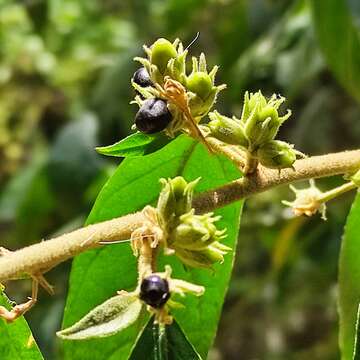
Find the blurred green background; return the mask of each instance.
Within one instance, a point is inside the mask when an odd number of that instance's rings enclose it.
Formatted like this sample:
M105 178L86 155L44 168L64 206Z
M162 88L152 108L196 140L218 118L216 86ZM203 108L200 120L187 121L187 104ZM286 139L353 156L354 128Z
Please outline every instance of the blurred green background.
M119 163L119 159L104 158L96 154L94 146L111 144L130 133L136 108L129 103L134 96L129 80L138 65L131 60L134 56L143 55L142 44L150 44L159 37L181 38L186 45L200 32L200 37L191 48L191 54L198 55L204 50L210 65L220 64L218 83L227 83L228 89L221 94L216 107L223 113L240 115L244 90L256 91L260 88L267 95L279 92L288 99L286 105L293 110L292 119L285 124L279 137L295 144L297 149L308 154L317 154L359 147L360 140L359 99L360 47L351 46L352 54L341 46L346 42L344 22L360 37L360 3L356 0L315 0L316 6L309 1L261 0L82 0L30 0L16 1L0 0L0 245L13 250L82 226L101 187ZM346 195L328 206L328 222L323 222L318 215L313 218L295 218L280 202L293 197L286 186L257 196L247 201L242 221L237 260L214 347L210 355L211 360L244 359L337 359L337 262L342 232L353 194ZM38 305L26 316L46 359L58 359L58 344L54 332L60 328L70 266L68 262L51 271L47 277L56 289L56 296L50 297L41 291ZM29 280L6 283L8 296L17 301L23 301L30 293ZM326 189L341 183L341 177L318 181L320 188ZM318 21L322 6L334 11L327 15L327 26ZM326 32L338 34L332 43L326 40Z

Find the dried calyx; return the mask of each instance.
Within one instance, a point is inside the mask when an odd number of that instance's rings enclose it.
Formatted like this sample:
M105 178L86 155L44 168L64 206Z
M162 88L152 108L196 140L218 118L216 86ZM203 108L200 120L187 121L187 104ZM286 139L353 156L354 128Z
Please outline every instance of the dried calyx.
M319 212L323 220L326 220L326 207L325 202L322 201L322 197L324 193L318 189L313 179L311 179L309 187L302 189L298 189L291 185L290 184L290 189L294 192L295 198L292 202L286 201L282 201L283 204L289 206L293 211L294 215L298 216L302 215L311 216Z

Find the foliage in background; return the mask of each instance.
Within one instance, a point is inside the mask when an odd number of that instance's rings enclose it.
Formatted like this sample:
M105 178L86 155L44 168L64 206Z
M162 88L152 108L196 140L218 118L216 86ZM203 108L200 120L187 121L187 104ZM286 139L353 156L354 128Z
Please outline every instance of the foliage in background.
M209 65L220 64L220 82L226 82L229 89L222 94L220 111L225 114L240 113L243 91L262 89L266 95L279 91L289 99L295 118L281 128L281 137L295 144L300 151L313 154L358 147L360 135L359 80L359 8L356 0L321 1L245 0L186 0L152 1L138 0L125 2L58 0L22 2L3 0L0 5L0 228L2 244L14 249L82 225L101 187L118 163L97 155L93 148L115 142L129 133L136 109L128 103L133 96L129 80L136 67L131 58L141 54L142 43L150 44L159 36L171 38L180 37L188 44L199 30L201 38L191 47L194 53L207 52ZM236 263L216 342L210 358L237 359L239 355L270 359L306 358L337 359L337 322L335 288L337 280L337 266L342 230L351 199L347 197L330 207L326 224L315 219L293 219L279 202L288 196L287 189L278 189L249 200L243 219ZM39 303L28 318L45 358L63 358L53 334L59 329L66 291L68 265L63 265L50 274L57 291L56 297L50 298L41 293ZM22 300L29 292L27 283L8 283L7 291L11 295L17 293ZM319 182L320 188L334 186L340 179ZM104 298L106 291L98 282L95 296ZM108 253L120 254L120 250L106 249ZM315 141L312 134L320 134Z

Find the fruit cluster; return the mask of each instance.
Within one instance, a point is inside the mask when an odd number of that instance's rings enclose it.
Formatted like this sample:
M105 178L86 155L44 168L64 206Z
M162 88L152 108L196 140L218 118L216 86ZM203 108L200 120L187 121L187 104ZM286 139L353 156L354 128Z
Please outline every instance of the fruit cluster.
M258 162L269 168L280 169L292 167L298 155L303 155L286 142L275 140L280 127L291 115L290 109L285 115L279 116L279 108L286 98L274 94L270 99L266 99L261 92L251 93L246 92L241 118L234 117L230 118L220 114L216 111L210 112L220 91L226 87L225 85L215 86L215 75L219 67L215 66L208 73L205 55L201 54L199 58L192 57L192 71L187 75L186 68L186 59L188 51L178 39L172 43L162 38L154 42L150 47L143 46L148 58L134 58L143 65L133 75L132 84L137 94L134 101L140 107L135 117L135 128L141 132L148 134L152 134L164 131L168 136L173 137L177 131L182 131L201 141L212 151L197 124L208 114L211 121L207 126L208 134L227 144L240 146L247 154L247 159L256 166L249 173L255 169Z
M175 132L182 131L194 133L194 129L203 117L208 114L216 100L217 94L226 87L223 85L215 86L215 77L218 67L216 66L208 73L205 55L201 54L199 59L192 57L192 70L190 74L186 74L186 59L188 51L178 39L172 43L162 38L156 41L149 47L143 46L148 58L134 58L143 65L133 74L132 84L137 94L134 101L140 108L135 117L135 126L137 130L147 134L153 134L164 130L170 136L174 136Z

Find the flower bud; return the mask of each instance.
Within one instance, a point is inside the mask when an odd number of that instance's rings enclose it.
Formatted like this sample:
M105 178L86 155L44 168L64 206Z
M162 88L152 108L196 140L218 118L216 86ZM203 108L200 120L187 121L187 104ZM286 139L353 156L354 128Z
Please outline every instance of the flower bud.
M278 169L288 168L292 166L296 159L296 152L291 145L285 142L276 140L272 140L267 143L258 149L257 154L258 159L262 165L269 168Z
M226 230L218 230L214 224L219 218L218 216L214 216L210 213L202 215L195 215L193 210L180 217L180 223L170 235L169 245L172 247L178 247L189 250L201 250L207 248L211 244L224 238Z
M228 144L239 145L247 148L248 144L248 141L245 136L242 124L241 125L240 121L234 118L232 119L220 114L216 111L209 113L210 121L208 125L211 131L210 135Z
M169 60L177 57L177 52L175 46L170 42L163 38L159 38L151 47L151 51L150 62L154 65L156 65L161 74L165 73Z

